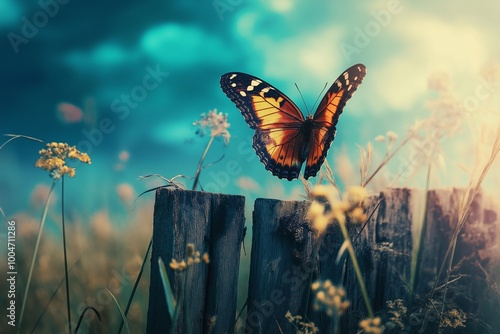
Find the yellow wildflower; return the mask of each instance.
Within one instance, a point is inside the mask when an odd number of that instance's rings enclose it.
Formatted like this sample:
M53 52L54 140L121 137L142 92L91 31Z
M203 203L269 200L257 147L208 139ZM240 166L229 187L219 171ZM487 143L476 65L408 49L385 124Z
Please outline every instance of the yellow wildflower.
M346 221L346 215L349 215L351 223L361 223L365 221L367 216L364 211L363 205L367 196L367 192L365 188L358 186L350 187L344 196L344 200L336 200L333 194L335 190L333 186L327 186L319 185L314 187L311 193L311 203L306 217L312 222L312 227L317 233L318 237L322 235L326 230L329 224L336 220L343 223Z
M355 207L350 213L350 222L354 224L360 224L365 222L367 218L367 216L362 207Z
M380 334L383 332L384 328L382 325L381 319L380 317L377 317L373 318L368 318L363 320L359 323L359 327L365 332L363 333L372 334Z
M362 206L362 205L364 201L367 196L367 192L365 188L360 186L353 186L348 189L346 195L345 193L345 198L353 210L356 207Z
M207 264L210 262L208 253L205 252L202 257L203 262Z
M91 164L90 157L85 153L80 152L75 146L70 146L66 143L59 143L53 142L46 144L46 149L39 150L40 158L36 161L35 166L49 171L52 178L57 179L66 174L71 177L75 177L75 168L66 165L66 159L76 159L84 163Z
M314 309L320 311L324 311L329 317L334 315L340 316L347 310L351 303L346 299L346 293L343 287L339 286L339 287L334 286L330 280L325 281L319 281L315 282L311 285L311 289L315 292L315 298Z
M201 256L200 252L195 249L195 245L192 243L188 243L186 247L186 258L179 262L175 259L171 259L170 266L174 271L182 271L195 264L199 263L203 260L204 263L209 263L208 254L204 253L202 258L199 257Z
M287 311L286 315L285 313L285 317L296 329L296 333L307 334L314 334L319 332L319 330L315 325L313 322L308 322L304 321L303 317L299 315L293 316L290 311Z

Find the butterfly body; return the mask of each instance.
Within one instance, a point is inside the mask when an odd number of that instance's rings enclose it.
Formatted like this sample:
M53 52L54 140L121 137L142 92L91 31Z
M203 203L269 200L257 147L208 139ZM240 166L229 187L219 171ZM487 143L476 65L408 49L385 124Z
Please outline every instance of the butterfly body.
M316 175L324 161L328 150L335 136L337 122L345 104L362 81L367 69L361 64L357 64L348 69L334 82L321 101L314 115L308 115L305 119L299 108L287 96L271 85L256 77L240 72L233 72L225 74L221 77L221 88L240 110L246 122L255 132L253 139L253 146L257 154L267 170L271 171L273 175L290 180L298 178L302 165L306 162L304 174L305 179Z

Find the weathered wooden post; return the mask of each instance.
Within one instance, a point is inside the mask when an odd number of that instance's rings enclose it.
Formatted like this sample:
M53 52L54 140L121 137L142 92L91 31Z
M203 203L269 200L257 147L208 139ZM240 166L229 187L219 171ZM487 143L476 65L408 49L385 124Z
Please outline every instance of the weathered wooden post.
M289 309L294 315L304 308L304 297L308 290L307 283L311 267L311 241L313 236L304 218L309 202L282 201L267 199L256 199L253 215L253 234L246 328L246 333L281 333L293 333L293 328L284 316Z
M406 327L386 328L395 333L417 333L422 327L425 313L431 306L427 303L430 289L445 258L446 252L457 223L459 198L465 191L457 189L429 191L426 212L421 212L426 207L413 205L427 196L421 191L405 189L389 189L372 198L368 213L373 213L354 245L357 257L374 311L387 323L392 315L387 313L388 309L386 302L401 299L408 312L400 318ZM335 260L343 241L339 228L335 224L331 225L322 238L316 268L313 259L314 234L309 228L305 218L308 202L284 202L273 200L258 199L255 203L248 311L246 326L247 333L288 333L295 330L284 316L288 310L294 315L304 315L306 311L305 301L309 287L309 274L313 272L313 279L330 280L336 285L344 285L351 306L342 318L342 332L357 333L359 321L367 316L366 310L351 263L348 259L335 266ZM483 271L493 259L494 249L498 243L497 230L498 219L493 201L479 194L473 201L470 214L456 244L452 278L445 301L445 310L459 308L471 314L488 314L499 310L498 298L491 289L487 283L488 278ZM415 294L411 299L409 291L415 230L421 214L426 214L427 228L425 232L420 266L417 270ZM333 319L320 312L313 311L310 304L307 309L307 319L315 323L321 333L331 333L334 327ZM484 333L481 322L468 321L465 329L472 333ZM438 319L434 313L430 318L434 323L428 324L424 332L435 331ZM439 282L440 289L434 297L434 304L443 290L444 274ZM353 237L359 232L360 226L348 226ZM492 326L494 333L500 330L499 322ZM489 320L496 320L491 314Z
M334 262L343 240L338 226L331 224L323 237L320 245L318 258L314 259L313 250L316 236L305 217L309 206L309 202L283 201L268 199L256 199L253 217L253 232L246 329L246 333L293 333L297 329L284 316L289 311L293 316L305 314L307 308L307 314L310 319L320 324L320 333L329 333L332 324L332 320L317 312L313 312L311 305L306 305L307 298L310 288L310 276L312 272L312 279L323 279L336 277L341 278L341 268L334 269Z
M460 309L466 312L468 319L464 324L466 333L485 333L486 327L482 327L481 322L470 321L474 317L480 317L491 311L491 304L496 304L495 309L499 313L498 295L493 298L484 270L493 259L498 242L497 231L498 219L496 202L480 193L476 195L470 208L470 213L459 235L456 246L444 306L441 304L447 265L438 280L438 289L430 301L430 291L444 260L458 221L460 199L464 195L466 189L450 189L430 190L427 195L422 191L403 189L392 189L382 192L372 200L370 210L377 208L356 245L361 267L374 309L386 320L393 315L387 314L388 308L386 302L401 299L407 309L405 328L393 328L395 333L402 333L429 332L437 332L437 325L440 317L438 313L442 311L448 312L454 309ZM413 249L416 236L416 228L424 214L428 224L422 242L421 263L417 269L415 292L411 305L409 291ZM346 286L354 307L362 304L362 298L356 284L353 271L348 270L346 280ZM347 328L354 328L362 316L351 312L344 320L349 324ZM487 322L494 320L497 330L492 332L500 331L500 323L492 316ZM426 212L422 212L426 199L428 195ZM424 324L425 312L429 323ZM420 205L414 206L417 201Z
M174 272L168 265L171 259L182 260L185 256L187 243L193 243L198 251L209 254L210 261L209 265L201 264L192 266L192 280L188 284L187 298L193 333L206 333L209 326L213 326L212 333L232 333L236 314L237 288L240 253L240 246L244 236L244 196L239 196L180 190L172 188L162 188L157 191L154 214L153 241L151 264L151 276L147 331L149 333L167 333L173 325L169 316L158 266L159 256L164 261L176 300L181 310L175 333L186 333L185 317L181 287L183 275Z

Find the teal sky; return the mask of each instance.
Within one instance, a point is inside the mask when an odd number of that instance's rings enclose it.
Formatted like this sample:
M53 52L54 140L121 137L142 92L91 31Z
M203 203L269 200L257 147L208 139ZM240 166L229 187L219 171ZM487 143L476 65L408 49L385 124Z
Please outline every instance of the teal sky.
M266 171L251 148L252 133L238 110L219 88L219 77L229 71L245 72L266 80L288 95L306 113L296 82L309 110L327 82L331 84L343 70L356 63L364 63L368 70L365 80L346 107L337 127L337 137L330 149L327 160L337 174L358 175L359 145L364 146L378 135L394 130L402 140L414 122L433 114L428 102L438 98L438 93L428 88L432 73L447 73L453 85L454 99L476 113L498 105L497 65L500 44L498 38L500 3L496 1L360 1L356 2L267 0L263 1L228 0L222 1L106 1L44 1L38 2L0 0L0 53L2 57L0 64L0 132L29 135L47 141L67 142L89 153L93 161L91 166L76 165L78 173L67 196L83 210L91 211L118 202L115 189L119 183L129 183L137 194L159 183L138 181L138 175L158 173L168 178L180 174L193 176L208 139L197 137L192 123L203 113L214 109L227 114L232 138L226 147L222 141L215 142L206 160L211 163L224 155L222 160L202 172L201 185L218 192L248 195L250 203L255 197L295 198L304 192L300 181L279 180ZM45 172L34 168L40 144L19 140L0 150L0 205L9 216L25 208L36 185L51 182ZM470 162L470 149L460 145L475 139L465 124L460 141L447 140L443 145L443 158L449 170L436 178L436 186L455 184L464 178L454 165ZM374 143L375 157L381 158L385 151L384 143ZM79 122L65 118L75 110L84 114ZM340 166L339 157L352 159L352 165ZM411 153L411 149L395 161L393 169ZM419 184L417 176L398 186ZM129 156L128 161L120 161L119 154L125 150ZM360 182L359 176L345 182Z

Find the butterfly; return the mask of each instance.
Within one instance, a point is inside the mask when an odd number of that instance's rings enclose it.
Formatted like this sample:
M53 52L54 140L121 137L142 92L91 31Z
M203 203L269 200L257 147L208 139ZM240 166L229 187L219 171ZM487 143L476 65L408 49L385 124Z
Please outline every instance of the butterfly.
M328 90L322 99L314 115L309 114L306 119L300 110L290 98L268 83L258 78L248 74L237 72L232 72L222 75L220 82L222 90L235 104L242 114L248 125L255 130L253 138L253 147L266 169L279 178L291 180L298 178L303 164L306 160L304 175L305 180L316 175L324 161L328 150L335 136L338 119L345 105L362 81L366 74L366 67L361 64L357 64L344 71L336 80Z

